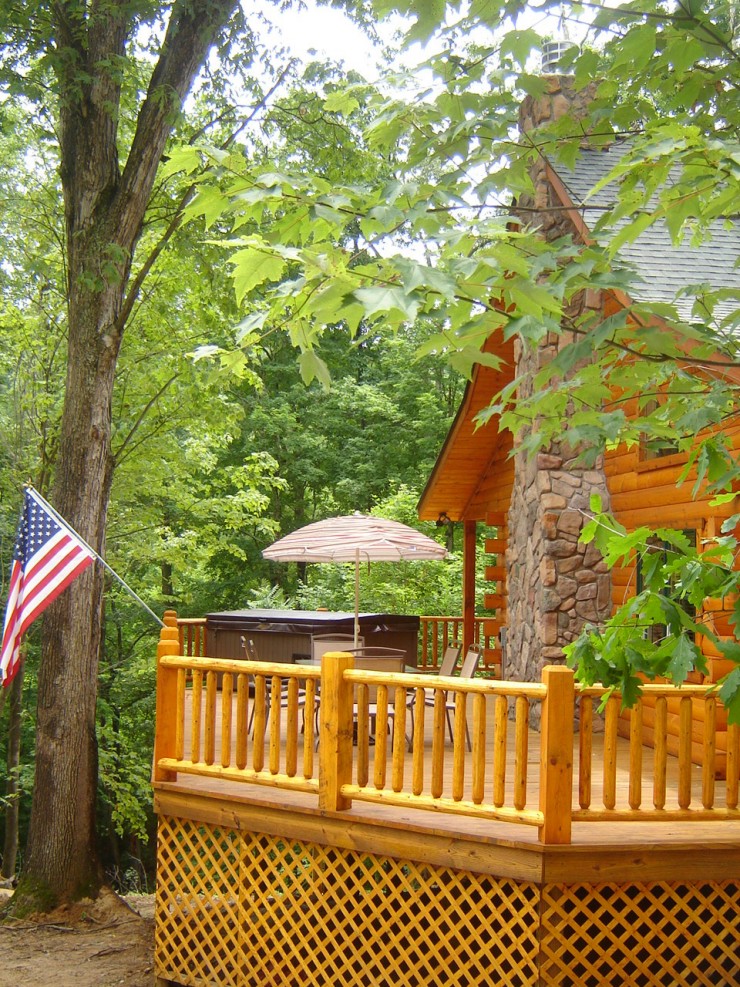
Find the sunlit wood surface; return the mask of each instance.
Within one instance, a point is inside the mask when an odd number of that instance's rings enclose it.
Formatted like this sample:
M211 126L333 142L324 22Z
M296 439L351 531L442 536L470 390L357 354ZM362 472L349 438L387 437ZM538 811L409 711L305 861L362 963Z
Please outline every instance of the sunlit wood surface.
M696 849L702 846L740 846L740 821L688 822L664 821L658 816L648 822L617 822L607 821L574 823L572 841L573 847L687 844ZM538 843L537 828L490 819L454 816L441 812L423 811L355 801L349 810L331 815L353 823L365 822L400 829L434 833L464 840L480 840L530 845ZM163 792L179 792L183 796L211 796L221 803L228 802L313 815L319 812L316 795L181 773L175 782L158 783L155 787ZM607 752L606 757L616 756L616 805L626 807L636 794L629 780L630 751L628 740L619 738L615 752ZM520 743L526 742L527 778L526 805L536 809L539 789L540 737L536 731L530 729ZM602 734L595 732L593 738L593 762L591 782L594 803L603 798L603 768L605 756ZM645 747L643 758L642 801L647 806L651 804L653 780L651 767L653 751ZM666 780L667 802L673 805L677 796L679 771L677 758L669 756ZM691 769L691 805L701 806L702 788L702 769L695 764ZM514 725L510 724L510 737L506 752L506 785L513 785L515 752ZM453 748L446 734L443 774L445 782L453 776ZM428 736L424 747L423 782L428 785L432 770L431 741ZM578 809L578 736L574 745L573 809ZM215 733L215 758L219 759L223 722L219 703ZM190 694L185 697L185 746L190 744L191 717ZM464 767L464 799L471 798L473 779L467 763ZM407 752L404 759L404 778L410 780L412 776L412 754ZM494 706L488 707L486 729L489 736L493 736ZM386 748L386 771L391 772L391 745L389 737ZM370 778L375 768L374 760L381 743L370 751ZM227 729L236 730L237 716L234 706ZM724 781L716 780L717 797L721 801ZM302 769L302 751L298 745L298 774ZM318 775L318 761L316 757L313 772Z

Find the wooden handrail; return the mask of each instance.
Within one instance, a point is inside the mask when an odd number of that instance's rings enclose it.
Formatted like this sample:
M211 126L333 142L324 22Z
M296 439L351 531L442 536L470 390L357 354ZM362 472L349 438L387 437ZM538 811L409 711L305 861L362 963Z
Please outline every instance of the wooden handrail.
M547 667L538 683L378 672L354 668L352 656L341 652L328 654L319 666L207 658L182 653L181 623L168 615L158 648L156 721L153 782L173 781L182 772L299 791L315 797L323 810L344 811L356 800L472 816L536 826L544 843L568 843L573 822L739 819L740 728L732 723L724 730L726 713L712 687L647 684L628 721L620 710L621 698L604 688L573 686L573 672L561 666ZM530 805L529 752L531 707L541 706L538 806ZM699 797L692 789L692 745L702 742L705 753ZM691 705L706 704L703 739L692 738ZM618 750L617 737L626 730L630 739L626 761ZM725 786L715 782L714 755L722 759ZM652 762L652 793L648 798L644 768ZM600 788L595 782L594 760L603 757ZM451 771L446 777L444 765L451 733ZM314 750L318 748L318 773L314 772ZM603 734L594 724L603 717ZM596 707L607 697L605 712ZM571 808L575 785L577 808ZM654 751L645 753L646 739Z

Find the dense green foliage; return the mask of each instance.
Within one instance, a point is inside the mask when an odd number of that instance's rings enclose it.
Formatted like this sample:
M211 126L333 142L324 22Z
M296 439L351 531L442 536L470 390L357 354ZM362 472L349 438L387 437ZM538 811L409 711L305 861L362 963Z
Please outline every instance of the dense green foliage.
M476 362L494 359L481 351L492 330L534 345L548 332L571 331L575 340L522 401L514 384L493 408L532 450L562 438L591 453L650 434L690 450L702 484L727 497L737 486L737 465L724 444L721 428L737 411L735 378L717 367L737 368L738 292L713 293L700 285L692 318L682 322L674 306L633 305L630 320L596 323L586 311L573 322L569 303L587 286L629 291L633 274L619 263L618 248L657 221L666 221L675 239L709 237L711 223L730 216L739 200L737 7L731 0L578 4L528 4L514 0L458 3L375 0L376 15L399 11L410 19L406 60L416 51L422 64L390 75L378 87L318 64L300 70L235 22L180 119L155 184L133 266L113 402L111 452L116 465L106 535L109 561L156 611L173 605L184 615L265 603L351 608L352 586L344 566L315 566L302 583L295 567L268 567L259 552L274 537L317 518L361 508L415 524L414 506L462 393L462 378ZM67 355L68 258L59 176L58 121L48 99L57 54L45 5L4 10L0 113L0 233L0 579L6 579L23 480L49 491L57 468ZM514 128L522 95L542 92L535 51L559 20L584 36L570 63L578 85L599 79L589 125L593 145L629 133L632 147L614 176L618 191L593 244L544 243L532 227L512 223L514 199L531 190L530 165L540 154L565 163L576 159L584 135L565 120L523 141ZM108 585L97 705L101 753L97 822L109 866L124 881L135 882L147 829L156 627L114 583ZM666 531L676 551L655 561L642 597L601 632L585 636L571 652L581 678L613 683L633 695L638 673L667 674L679 682L698 659L680 600L737 594L735 518L712 549L698 553ZM436 613L457 609L459 557L446 565L374 566L362 574L362 606ZM121 160L132 144L138 101L160 36L160 4L141 4L137 17L153 29L124 63L119 125ZM27 824L38 652L38 628L29 635L21 766L22 831ZM650 532L627 534L594 507L593 536L611 561L646 549ZM740 716L740 665L724 684L723 697ZM670 637L656 645L642 634L648 622L667 624ZM644 414L629 419L623 408L639 394ZM720 640L723 653L740 662L739 644ZM639 328L656 315L670 331ZM646 399L660 393L668 398L654 410Z
M325 355L333 386L303 383L290 343L276 337L233 356L242 333L224 250L214 242L225 228L194 202L190 177L181 184L165 166L154 190L134 275L142 285L120 352L112 412L112 451L116 465L107 529L107 560L156 613L173 606L184 616L290 599L295 605L352 608L353 584L343 567L313 567L300 582L296 566L268 566L260 551L277 536L311 520L337 513L371 509L415 524L413 508L458 403L464 380L434 359L414 362L415 350L431 329L421 325L390 339L369 332L351 344L346 327L338 320ZM27 479L48 495L56 469L67 352L66 261L56 145L45 118L29 114L24 103L0 102L0 200L4 261L0 269L0 581L7 578L23 484ZM106 586L105 630L98 685L99 779L97 817L104 858L111 877L125 886L143 881L152 849L145 844L152 825L149 783L154 715L154 657L157 626L111 577ZM316 65L283 73L281 57L275 53L273 78L247 74L248 59L229 67L231 84L240 79L239 105L230 104L221 69L205 81L178 125L177 138L188 143L206 134L215 146L227 147L236 132L248 143L250 161L272 168L285 161L333 181L352 173L377 174L380 163L356 142L358 132L323 114L323 100L341 77L334 68ZM382 566L362 575L363 606L432 613L459 610L459 558L446 567L407 566L403 599L396 578ZM40 621L27 636L20 768L21 846L27 833L35 749L34 724ZM4 766L9 708L0 709L0 761ZM122 128L130 136L129 103L124 103Z
M496 360L481 349L494 330L534 347L549 333L570 333L572 342L532 380L514 380L480 419L497 414L531 452L557 440L571 445L587 461L611 446L655 438L686 452L698 478L693 491L733 498L739 471L723 429L737 414L739 287L683 286L679 294L696 298L690 317L681 317L676 303L635 302L610 320L572 303L589 287L629 294L637 275L620 260L619 250L655 223L665 223L675 243L710 241L713 223L735 223L740 181L738 91L740 84L737 6L728 0L606 4L493 2L423 4L378 0L378 12L400 11L415 20L406 40L426 44L419 65L386 81L380 91L352 82L326 99L325 111L350 120L359 105L370 118L362 137L389 166L388 174L339 183L286 168L261 171L234 159L211 172L199 193L220 216L234 217L230 245L237 298L248 312L249 346L285 332L299 351L304 378L325 377L322 355L327 330L340 310L351 334L370 324L385 333L430 319L437 327L419 353L442 355L464 372L477 362ZM586 682L598 677L634 696L641 675L669 674L678 683L702 657L681 620L666 621L657 600L648 608L644 597L638 614L618 613L603 632L586 637L569 655ZM542 156L566 165L576 160L585 142L596 148L628 136L629 148L604 182L615 191L596 226L594 242L546 241L537 234L537 206L523 225L515 203L532 190L531 165ZM524 136L515 129L522 96L542 94L546 83L536 70L536 49L559 22L580 34L566 61L577 87L596 84L585 119L564 117ZM678 537L652 584L679 602L717 593L737 598L735 515L713 545L691 554ZM612 562L625 553L649 553L648 531L627 539L610 518L601 517L602 541ZM722 698L740 718L740 666L724 680ZM670 633L659 646L644 633L659 617ZM713 638L726 658L740 660L737 641ZM171 166L187 169L191 148ZM640 412L636 417L625 410L636 399ZM217 161L204 145L201 159Z

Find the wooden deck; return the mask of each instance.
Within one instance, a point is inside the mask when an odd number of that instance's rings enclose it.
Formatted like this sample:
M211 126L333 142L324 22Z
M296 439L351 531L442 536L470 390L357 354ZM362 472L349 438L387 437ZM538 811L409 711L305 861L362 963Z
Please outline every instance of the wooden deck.
M659 812L644 822L610 820L573 823L570 846L542 846L536 828L479 816L462 815L355 800L350 808L337 813L318 808L315 794L281 789L278 782L253 784L193 774L180 774L176 781L155 783L155 811L176 814L197 804L207 818L266 824L284 831L286 814L293 817L289 827L304 836L330 833L343 844L342 830L348 834L348 845L374 847L395 841L397 851L418 847L419 840L433 840L446 854L454 843L458 857L479 858L484 851L513 877L511 860L519 860L516 873L531 879L557 873L572 880L604 879L612 873L624 878L645 876L646 870L662 879L712 875L740 877L740 818L708 822L664 820ZM630 790L630 744L626 738L617 739L617 807L628 813ZM529 729L527 737L527 803L536 805L539 789L540 733ZM593 738L592 791L595 802L603 796L604 734L596 732ZM678 798L679 758L668 755L666 803L673 806ZM691 802L701 807L703 780L702 767L691 765ZM650 768L653 751L646 747L642 795L644 803L650 804L653 780ZM445 743L443 777L449 783L454 771L454 750L448 736ZM215 761L221 758L222 710L217 706L215 729ZM185 745L191 744L192 692L186 694ZM432 743L428 738L424 748L424 779L429 779L433 770ZM506 778L514 778L516 749L507 747ZM413 770L413 753L405 752L404 775L409 778ZM463 801L470 801L472 778L467 768ZM725 782L717 779L716 799L723 802ZM487 731L492 737L494 712L491 706L487 715ZM578 776L579 754L577 737L573 749L573 763ZM374 774L376 747L370 747L370 777ZM578 784L573 783L573 810L578 811ZM385 752L386 772L391 770L390 743ZM281 749L285 749L286 723L281 722ZM237 722L236 701L233 697L232 726ZM299 748L297 774L302 774L303 760ZM535 856L524 865L524 851Z
M681 733L679 757L667 753L666 717L690 723L688 704L707 701L712 723L715 699L695 690L675 700L655 692L655 749L642 747L643 719L638 712L630 739L617 738L614 706L602 720L593 697L575 693L562 669L541 684L448 681L436 690L457 695L452 743L442 714L417 720L413 751L407 751L403 728L392 743L393 724L403 724L415 677L361 672L334 655L320 672L321 715L302 722L303 700L319 682L319 672L186 657L175 643L160 652L153 789L158 819L155 970L159 983L200 987L397 987L487 987L491 982L523 987L712 987L738 985L740 945L735 921L740 904L740 815L737 808L738 731L727 731L726 781L714 774L716 739L707 733L704 764L692 764L691 730ZM275 719L266 716L265 683L271 677L275 696L286 679L286 706ZM378 689L375 733L362 710L369 689ZM542 716L541 732L528 728L529 712ZM470 727L472 750L465 743L465 722ZM353 700L361 711L354 726Z

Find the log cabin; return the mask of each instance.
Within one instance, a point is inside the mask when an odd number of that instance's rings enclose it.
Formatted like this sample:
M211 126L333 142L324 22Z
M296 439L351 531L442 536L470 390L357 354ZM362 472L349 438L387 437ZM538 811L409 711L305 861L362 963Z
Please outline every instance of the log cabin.
M476 598L475 575L476 529L482 523L493 529L487 543L485 608L492 612L485 629L496 643L486 654L486 664L496 672L514 680L537 680L544 665L563 660L563 647L575 640L586 623L598 625L636 589L639 562L609 571L595 547L578 542L592 494L597 493L602 502L629 531L644 525L672 527L686 531L697 546L719 534L722 522L737 510L733 504L714 506L709 495L692 496L692 482L677 485L687 457L666 445L647 443L610 449L593 465L583 466L565 444L555 443L532 458L522 451L495 416L478 428L478 418L501 389L526 372L536 370L557 353L567 335L551 334L539 348L528 348L496 331L484 348L500 359L498 368L477 364L417 509L421 520L461 522L464 560L463 607L464 641L471 640ZM633 298L614 290L587 290L578 303L609 317L634 301L675 302L676 295L690 284L705 283L716 289L737 287L740 226L715 223L711 240L699 246L672 243L667 227L657 222L620 252L639 275ZM584 146L575 165L557 169L543 158L534 166L532 195L518 204L528 216L536 205L541 236L551 240L566 234L581 242L590 242L592 226L614 193L608 186L594 193L595 188L626 152L624 143L600 148ZM566 113L582 115L590 93L575 91L572 76L548 76L545 96L525 98L520 111L520 129L525 133ZM690 673L690 682L715 683L733 667L706 638L701 639L709 674ZM702 618L722 636L731 632L724 600L707 600ZM701 757L702 713L697 707L694 726L695 756ZM694 299L689 291L678 301L679 317L689 319ZM725 427L735 451L740 445L740 417ZM670 743L675 748L677 734L676 709L670 709ZM716 770L723 772L726 747L720 734Z
M561 661L562 647L576 635L583 620L601 620L629 583L614 581L596 552L578 544L582 507L596 489L619 515L641 524L645 489L661 489L661 522L674 506L676 522L703 535L722 519L705 501L685 503L673 493L677 464L669 454L653 462L619 449L594 469L582 470L554 448L527 462L494 422L476 432L475 417L522 359L512 344L493 337L487 345L504 359L499 369L478 366L419 506L423 518L462 521L465 534L464 615L466 645L475 635L475 526L491 525L488 607L496 614L478 637L486 643L486 661L503 675L467 679L418 673L388 674L358 669L349 653L324 654L320 667L209 656L205 619L180 620L170 612L159 643L153 787L158 826L154 969L157 987L244 987L317 985L481 987L492 983L533 987L664 987L669 984L726 987L740 983L736 920L740 882L740 727L726 724L725 712L710 688L652 685L625 718L629 739L620 737L619 696L609 698L601 725L597 711L606 690L579 687ZM543 191L572 204L572 223L582 222L575 201L545 172ZM717 779L714 755L725 744L726 777ZM508 629L506 654L487 639ZM712 656L711 679L724 667ZM705 725L696 741L692 720Z

